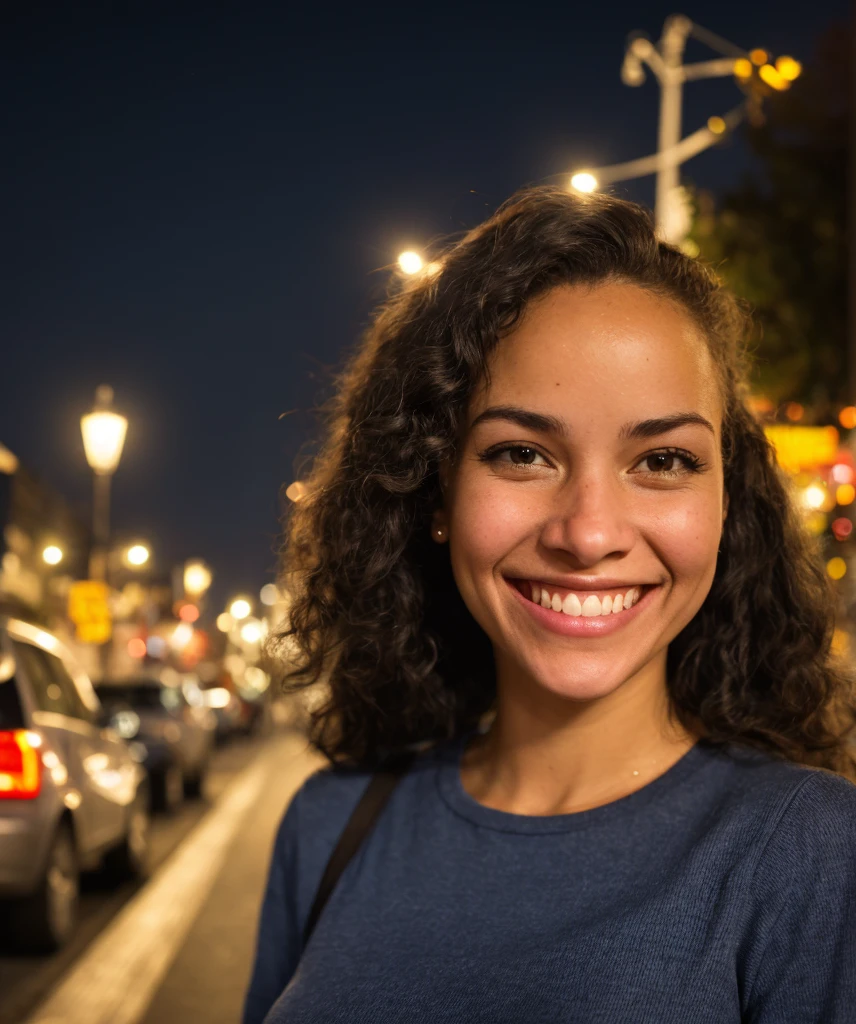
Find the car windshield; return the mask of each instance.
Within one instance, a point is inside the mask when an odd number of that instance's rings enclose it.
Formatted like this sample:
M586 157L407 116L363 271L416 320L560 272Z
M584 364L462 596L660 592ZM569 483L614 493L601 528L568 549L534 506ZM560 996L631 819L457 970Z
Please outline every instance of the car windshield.
M180 696L170 688L155 681L147 682L114 684L108 682L97 685L95 689L102 704L126 703L135 708L156 710L173 709L180 703Z

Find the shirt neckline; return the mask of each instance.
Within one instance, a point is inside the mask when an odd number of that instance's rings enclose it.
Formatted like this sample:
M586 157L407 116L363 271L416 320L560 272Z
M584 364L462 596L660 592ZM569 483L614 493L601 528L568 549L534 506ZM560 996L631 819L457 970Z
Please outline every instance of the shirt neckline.
M543 834L567 832L589 827L612 824L640 812L665 799L678 787L687 781L709 758L713 752L702 740L698 741L677 761L661 775L634 792L603 805L583 811L547 816L522 815L487 807L470 796L463 787L460 770L462 756L466 745L473 733L469 732L455 740L438 759L436 779L441 797L451 810L459 816L479 826L499 831L522 834Z

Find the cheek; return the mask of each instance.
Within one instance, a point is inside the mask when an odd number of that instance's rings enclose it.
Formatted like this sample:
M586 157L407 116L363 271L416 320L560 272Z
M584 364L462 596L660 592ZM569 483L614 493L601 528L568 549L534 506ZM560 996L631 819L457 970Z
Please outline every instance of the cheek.
M462 479L456 489L454 504L449 511L450 536L453 564L484 568L493 566L497 561L537 530L539 518L543 511L531 493L524 495L525 488L509 487L507 482Z
M674 507L658 519L652 532L656 538L655 542L665 563L678 580L696 581L701 577L712 576L722 528L721 514L709 497L701 495Z

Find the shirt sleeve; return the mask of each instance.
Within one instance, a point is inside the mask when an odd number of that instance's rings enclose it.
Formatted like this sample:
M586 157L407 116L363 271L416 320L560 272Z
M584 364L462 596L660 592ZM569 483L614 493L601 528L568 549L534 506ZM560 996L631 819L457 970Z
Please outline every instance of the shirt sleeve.
M747 1024L852 1024L856 1019L856 786L841 777L817 770L798 789L769 842L757 874L761 923L743 1019Z
M262 1024L268 1012L290 980L296 969L301 949L294 880L296 871L297 840L299 806L302 791L298 791L283 817L276 834L258 926L255 958L249 987L245 999L241 1024Z

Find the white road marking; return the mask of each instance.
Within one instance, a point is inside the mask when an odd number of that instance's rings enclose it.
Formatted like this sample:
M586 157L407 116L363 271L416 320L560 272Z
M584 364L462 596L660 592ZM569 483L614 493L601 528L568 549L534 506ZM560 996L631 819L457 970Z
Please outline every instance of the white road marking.
M92 944L47 999L25 1024L136 1024L142 1018L199 911L214 882L230 842L270 774L271 755L262 755L237 777L214 808L187 837L143 889L123 909ZM296 782L306 776L305 759L297 758L287 766L295 769Z

